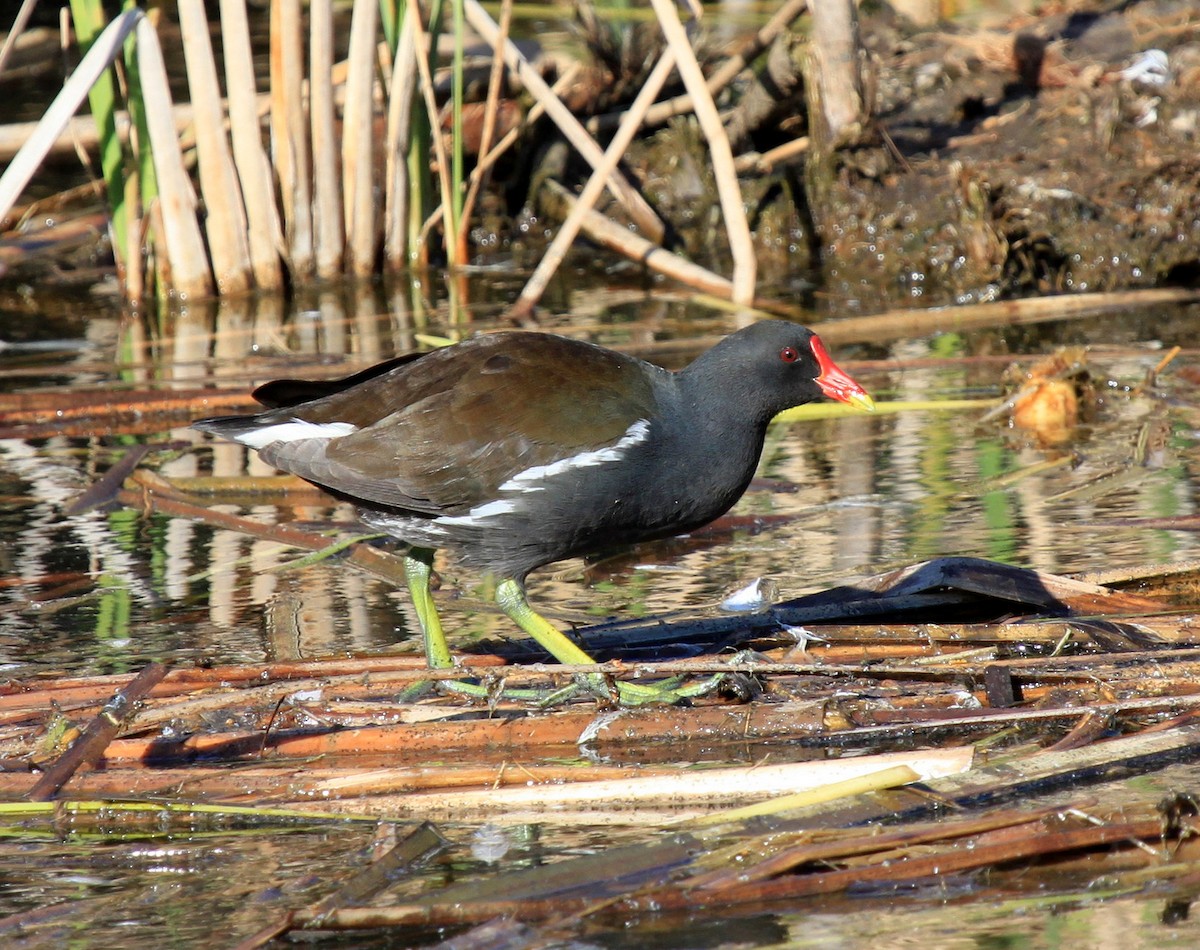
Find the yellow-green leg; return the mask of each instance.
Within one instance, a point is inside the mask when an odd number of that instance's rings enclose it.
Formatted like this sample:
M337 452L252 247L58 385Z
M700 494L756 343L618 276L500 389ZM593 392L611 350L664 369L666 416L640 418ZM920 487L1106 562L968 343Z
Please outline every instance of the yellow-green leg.
M513 578L500 581L496 591L496 601L506 615L561 663L586 666L595 662L591 657L530 606L522 585ZM673 681L652 686L621 682L615 683L616 697L604 677L598 674L587 674L581 678L588 689L602 698L610 699L615 698L621 705L634 706L656 703L674 704L683 699L706 694L716 688L722 680L720 676L686 687L676 688Z
M428 666L432 669L448 669L455 666L430 589L430 580L434 555L434 549L414 547L409 550L404 561L407 583L421 630ZM477 698L492 700L494 691L483 685L448 680L437 686L441 690L465 694ZM430 684L420 684L403 692L402 696L406 701L414 699L426 692ZM533 691L511 690L504 693L518 698L538 700L542 695Z
M404 563L409 590L421 629L428 666L433 669L450 669L454 664L430 588L434 550L425 548L411 548L405 558ZM499 583L496 592L496 601L506 615L561 663L575 665L591 665L593 659L529 605L522 585L511 578ZM581 678L584 686L595 695L630 706L658 703L677 703L683 699L706 694L720 684L720 676L684 687L677 687L674 679L652 686L621 682L614 683L616 692L600 674L590 674ZM441 688L483 698L492 698L487 687L467 683L445 682ZM544 698L525 690L504 690L505 695L521 698ZM565 690L552 694L545 701L552 702L568 697L574 690Z
M422 632L425 652L428 666L434 669L447 669L454 665L451 655L430 590L430 582L434 553L433 549L413 547L404 558L405 573L410 593Z

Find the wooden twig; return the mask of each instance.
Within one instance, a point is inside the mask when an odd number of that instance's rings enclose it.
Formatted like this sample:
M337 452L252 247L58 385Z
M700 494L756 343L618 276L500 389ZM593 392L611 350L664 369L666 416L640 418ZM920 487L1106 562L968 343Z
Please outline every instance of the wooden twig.
M95 765L122 725L124 719L131 714L136 706L169 671L165 664L155 662L147 666L124 689L120 690L80 735L68 750L49 767L29 791L28 798L32 801L46 801L54 797L80 767Z
M153 448L149 445L144 444L131 446L110 468L82 494L63 507L62 513L64 517L71 517L114 502L125 479L131 475L143 459Z
M682 258L635 234L608 218L593 211L584 216L583 230L593 240L652 270L692 287L725 299L731 299L733 288L729 280ZM547 180L546 186L551 198L567 209L561 216L565 218L575 204L575 196L553 180Z

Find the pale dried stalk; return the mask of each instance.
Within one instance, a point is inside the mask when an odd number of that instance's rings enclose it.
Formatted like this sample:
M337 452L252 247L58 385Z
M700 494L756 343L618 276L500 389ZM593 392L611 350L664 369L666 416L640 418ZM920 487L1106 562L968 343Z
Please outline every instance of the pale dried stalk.
M409 170L410 129L412 120L417 72L413 19L406 16L401 27L389 89L386 142L385 150L386 162L384 237L384 262L392 269L402 268L415 248L409 248L409 224L411 201L411 184Z
M715 97L735 78L797 18L808 9L807 0L787 0L765 24L732 56L720 65L706 81L706 85L711 95ZM693 101L690 94L685 94L657 103L648 111L643 124L647 126L660 125L672 116L693 112ZM587 124L588 131L593 132L618 125L625 113L611 113L591 118Z
M179 22L197 133L196 145L200 185L205 204L205 226L214 274L219 294L246 292L252 285L246 216L225 131L225 120L204 5L198 0L185 0L178 5Z
M147 261L142 252L147 220L141 207L141 175L135 172L126 179L124 193L127 212L124 255L118 257L118 261L123 261L123 270L119 264L119 280L123 282L125 299L136 308L141 308L146 290L145 281L145 266ZM147 142L141 147L149 147Z
M4 72L8 61L17 45L17 41L24 31L37 4L37 0L23 0L11 29L6 36L3 45L0 49L0 75Z
M378 243L376 206L373 175L374 82L375 78L378 10L377 0L355 0L352 13L348 54L349 69L346 81L342 144L343 203L346 240L346 269L354 276L369 276L374 270Z
M303 106L303 69L300 0L272 0L270 39L271 115L273 158L280 190L290 266L294 276L308 276L313 269L312 214L309 144Z
M327 280L341 273L344 246L343 218L340 203L340 185L338 175L338 158L333 87L333 13L332 0L310 0L310 54L309 107L313 163L313 221L316 273Z
M503 45L505 61L510 69L517 74L526 89L544 106L547 113L570 143L594 169L603 162L603 151L578 120L552 91L512 41L508 40ZM619 172L614 172L608 179L608 187L648 239L660 244L666 228L648 203ZM470 26L478 32L485 42L495 46L499 35L497 25L477 0L465 0L465 15Z
M175 129L168 81L156 33L152 25L143 18L137 24L136 39L143 98L158 189L157 212L151 217L162 221L160 240L155 242L157 253L164 256L170 289L182 299L206 296L212 293L212 276L197 219L197 202L190 178L184 167Z
M595 169L555 237L522 291L511 312L517 317L526 316L541 297L551 278L558 268L582 227L585 216L590 212L605 186L609 175L617 166L641 126L642 120L675 67L675 53L669 48L664 52L633 103L625 114L625 118L605 152L601 163Z
M251 265L256 285L261 289L276 290L282 286L282 270L279 257L282 238L268 159L263 144L259 118L257 90L244 0L221 0L220 7L224 64L228 94L228 111L234 156L248 223L247 235Z
M761 813L770 813L777 798L783 797L781 804L799 807L789 799L806 792L818 800L821 792L835 793L842 782L867 779L899 767L907 767L909 781L926 781L964 772L972 766L973 748L963 748L884 753L836 760L724 768L653 775L476 790L440 790L387 796L386 804L402 813L425 818L452 817L457 820L490 820L507 824L534 821L598 823L645 821L652 815L654 821L704 818L705 825L739 816L716 810L734 808L756 802ZM338 790L345 794L345 782Z
M593 240L657 272L702 291L728 300L732 293L732 285L729 280L655 245L605 216L590 210L584 217L583 230ZM576 200L574 195L552 179L545 184L553 199L563 202L569 208L573 207Z
M692 97L695 114L708 143L715 181L733 256L732 299L735 304L748 307L754 300L757 262L730 145L714 101L706 85L703 74L672 0L651 0L662 30L678 61L678 67L686 88Z

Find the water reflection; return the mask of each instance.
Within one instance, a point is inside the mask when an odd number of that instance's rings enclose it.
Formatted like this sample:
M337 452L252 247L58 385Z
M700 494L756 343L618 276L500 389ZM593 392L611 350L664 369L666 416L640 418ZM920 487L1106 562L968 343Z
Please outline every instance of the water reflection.
M1162 354L1157 340L1194 346L1197 329L1175 311L1115 323L1100 319L844 347L838 354L879 398L922 401L995 393L1010 357L1043 353L1060 344L1102 339L1091 359L1102 393L1095 417L1071 432L1067 442L1048 447L1000 424L980 424L978 412L909 411L774 427L769 436L757 487L738 506L736 527L643 547L628 557L553 565L530 578L530 597L549 617L568 623L681 609L711 610L725 593L759 575L772 576L785 597L843 582L850 576L946 554L978 555L1056 572L1097 571L1195 558L1199 554L1193 533L1113 525L1116 519L1194 514L1195 402L1190 386L1177 382L1170 399L1132 391ZM241 445L207 442L183 423L154 433L135 420L115 433L0 442L1 548L5 557L0 626L7 662L109 670L125 641L150 654L230 660L413 648L414 617L394 586L333 563L282 570L296 555L279 544L189 520L117 506L66 516L62 510L109 468L135 439L161 445L142 464L184 488L198 477L268 476L272 471ZM19 374L1 381L5 390L57 386L186 392L216 385L222 393L244 394L255 383L280 376L341 375L402 352L492 326L493 308L465 306L466 294L438 302L419 284L395 292L364 284L356 289L306 291L287 310L278 299L225 301L217 308L189 306L161 329L132 319L86 325L93 345L62 360L21 361ZM559 288L559 298L579 314L546 321L551 327L614 345L650 350L663 341L728 331L733 320L686 302L621 288L603 292ZM512 632L487 604L486 580L444 561L441 603L458 647ZM351 508L310 493L217 499L216 509L262 521L329 528L353 524Z

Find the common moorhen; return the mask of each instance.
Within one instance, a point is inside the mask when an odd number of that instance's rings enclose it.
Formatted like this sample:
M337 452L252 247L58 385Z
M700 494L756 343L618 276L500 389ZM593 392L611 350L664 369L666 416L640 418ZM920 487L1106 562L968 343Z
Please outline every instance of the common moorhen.
M511 619L562 663L591 664L587 654L530 607L523 587L528 572L549 562L696 529L726 512L744 492L757 466L769 420L781 410L827 397L866 409L874 406L864 389L834 363L817 336L804 327L775 320L755 323L729 336L677 373L599 346L550 334L514 331L485 335L419 356L403 357L337 382L278 381L261 386L253 395L272 409L255 415L211 418L194 423L196 428L255 448L265 461L355 503L363 521L411 545L404 563L430 666L443 669L453 663L428 586L434 549L449 547L463 564L491 573L497 581L496 602ZM620 701L633 704L664 697L651 687L620 683Z

